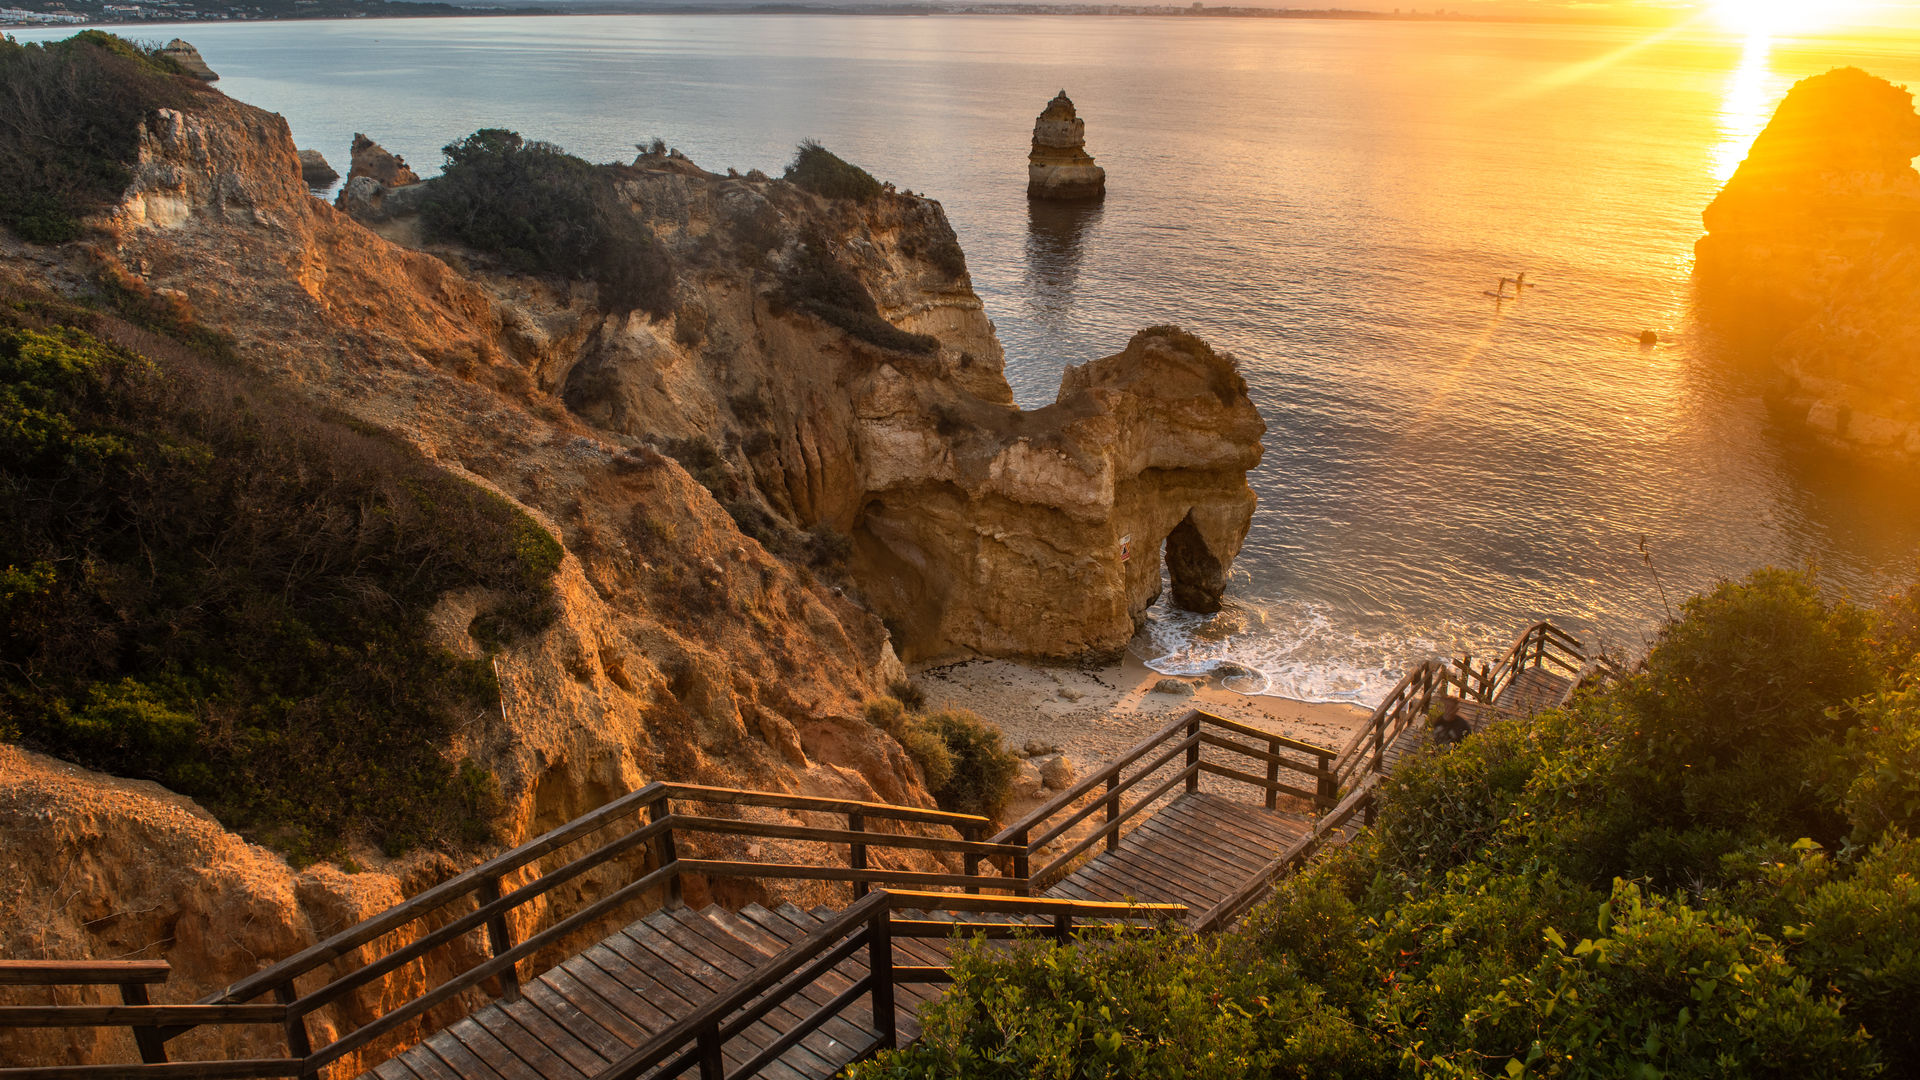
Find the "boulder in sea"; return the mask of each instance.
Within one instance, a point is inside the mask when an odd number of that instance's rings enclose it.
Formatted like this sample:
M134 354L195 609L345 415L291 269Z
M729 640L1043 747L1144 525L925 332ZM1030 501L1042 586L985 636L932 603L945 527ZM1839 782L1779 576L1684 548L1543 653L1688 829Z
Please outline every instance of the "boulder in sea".
M1036 120L1030 154L1028 196L1035 199L1072 200L1090 200L1103 198L1105 190L1105 172L1085 150L1084 121L1078 117L1073 103L1063 89L1046 107Z
M348 178L369 177L389 189L418 183L419 177L400 156L392 154L364 134L356 133L351 146L351 162Z
M339 174L330 165L318 150L300 149L298 155L303 181L311 188L326 188L340 179Z
M162 55L178 64L187 74L207 82L217 81L219 77L205 62L194 46L180 38L174 38L160 50Z

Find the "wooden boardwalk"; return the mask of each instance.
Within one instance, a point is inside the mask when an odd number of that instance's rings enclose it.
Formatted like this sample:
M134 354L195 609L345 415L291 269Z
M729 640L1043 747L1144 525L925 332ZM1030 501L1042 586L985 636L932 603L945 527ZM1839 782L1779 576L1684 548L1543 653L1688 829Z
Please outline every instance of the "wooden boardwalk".
M1528 716L1559 704L1574 683L1574 679L1543 667L1523 670L1502 690L1492 703L1464 702L1460 705L1460 716L1476 734L1498 720ZM1434 744L1433 731L1423 724L1414 724L1404 729L1386 750L1382 772L1391 773L1399 762L1408 755L1428 751Z
M1270 811L1259 805L1204 792L1182 794L1125 835L1116 848L1102 853L1048 890L1053 895L1089 900L1133 900L1184 904L1189 907L1188 922L1214 907L1312 830L1312 820L1305 815Z
M1228 927L1319 847L1343 842L1370 820L1377 783L1408 755L1435 750L1425 716L1436 699L1454 697L1472 730L1558 704L1597 669L1572 638L1544 621L1526 630L1499 664L1430 660L1409 671L1340 753L1197 711L1175 721L989 839L986 819L913 807L664 783L646 785L189 1006L148 1006L145 985L165 980L165 965L151 962L0 962L0 985L120 986L124 1006L0 1006L0 1026L89 1026L130 1028L145 1066L0 1067L0 1080L130 1077L316 1077L467 995L495 997L363 1074L359 1080L611 1080L695 1076L705 1080L826 1080L859 1058L918 1037L918 1011L945 991L954 936L1066 938L1087 927L1150 926L1171 918L1201 933ZM855 899L845 907L689 907L680 901L683 876L849 882ZM285 1031L285 1057L167 1064L166 1041L197 1026L268 1024ZM370 1016L349 998L436 949L464 941L469 967ZM847 857L830 865L701 859L705 837L803 840ZM589 872L601 880L542 917L539 932L515 942L507 915ZM651 893L657 907L534 976L524 968L613 919ZM917 871L870 867L869 852L888 848L934 856ZM307 1019L326 1009L328 1042L315 1046Z

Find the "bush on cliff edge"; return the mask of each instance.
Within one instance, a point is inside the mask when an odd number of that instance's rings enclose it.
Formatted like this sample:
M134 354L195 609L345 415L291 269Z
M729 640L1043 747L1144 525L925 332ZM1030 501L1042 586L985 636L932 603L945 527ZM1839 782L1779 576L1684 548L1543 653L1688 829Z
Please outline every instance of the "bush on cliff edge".
M551 579L563 552L537 523L494 494L440 471L386 436L317 414L172 342L49 298L0 289L0 656L0 730L30 746L109 773L153 779L200 800L225 823L302 860L336 853L347 839L363 835L391 853L422 844L484 840L498 811L495 783L484 770L446 754L455 730L500 706L490 662L461 659L435 643L427 613L447 590L481 588L502 599L488 615L504 636L536 631L554 618Z
M669 257L655 235L617 192L615 168L593 165L547 142L526 140L514 131L483 129L443 148L447 159L442 176L430 182L421 202L422 222L430 238L457 243L498 256L513 270L596 282L604 305L619 313L640 310L657 317L673 311L674 272Z
M130 181L138 156L138 126L155 109L185 106L201 88L169 58L100 31L86 31L60 42L31 45L0 37L0 116L7 118L0 130L0 222L24 240L41 244L63 243L80 236L82 217L113 206Z

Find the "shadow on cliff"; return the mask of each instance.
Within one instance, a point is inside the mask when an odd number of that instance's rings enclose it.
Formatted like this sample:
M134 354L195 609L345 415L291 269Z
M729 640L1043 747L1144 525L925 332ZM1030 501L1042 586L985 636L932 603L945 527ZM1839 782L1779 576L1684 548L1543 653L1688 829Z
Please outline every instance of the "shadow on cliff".
M1080 269L1086 248L1102 217L1103 207L1100 203L1068 203L1034 200L1029 202L1029 226L1025 250L1027 290L1036 314L1042 316L1063 314L1071 308Z

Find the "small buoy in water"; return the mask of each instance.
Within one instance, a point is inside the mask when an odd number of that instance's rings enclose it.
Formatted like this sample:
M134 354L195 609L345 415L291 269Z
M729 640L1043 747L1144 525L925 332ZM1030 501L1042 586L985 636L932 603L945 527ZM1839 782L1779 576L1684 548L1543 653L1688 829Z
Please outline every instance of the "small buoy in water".
M1638 339L1641 345L1650 347L1659 344L1659 337L1655 330L1648 329L1641 332Z

